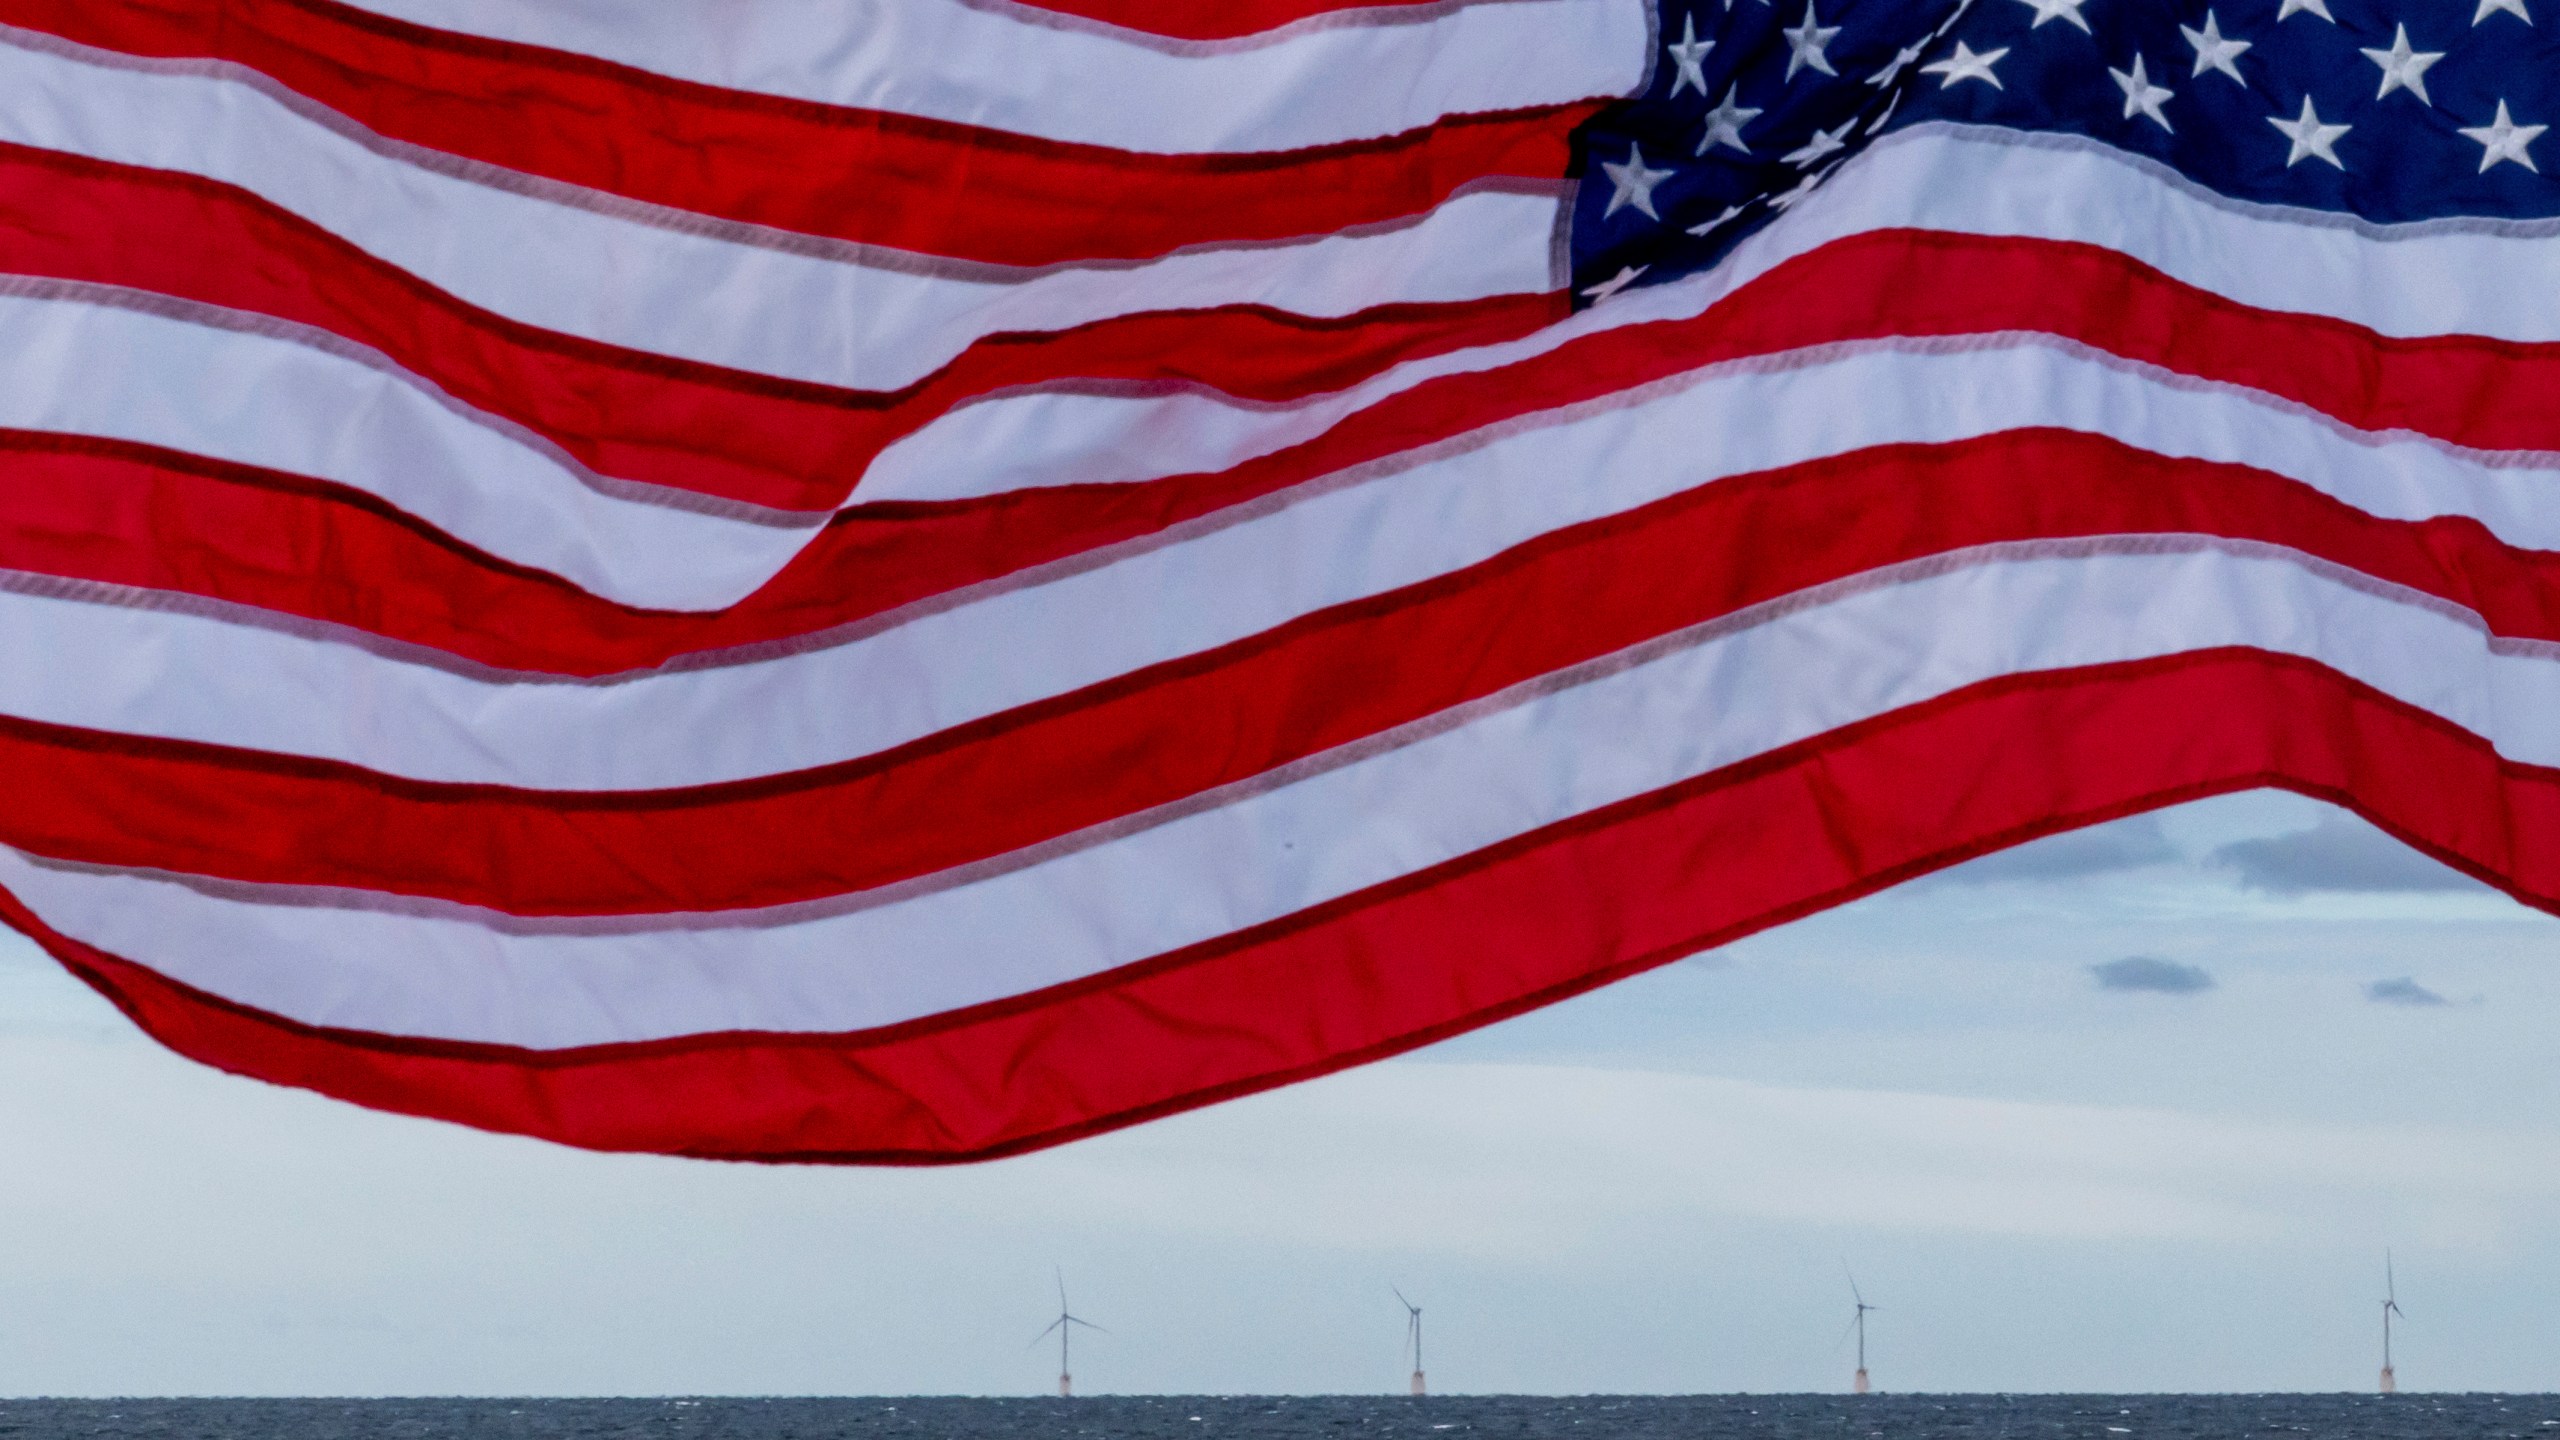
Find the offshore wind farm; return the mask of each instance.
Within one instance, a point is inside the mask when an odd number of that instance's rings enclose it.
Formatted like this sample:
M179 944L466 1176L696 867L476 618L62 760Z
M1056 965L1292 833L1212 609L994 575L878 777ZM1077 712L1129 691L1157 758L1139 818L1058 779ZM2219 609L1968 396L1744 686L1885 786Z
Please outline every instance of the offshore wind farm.
M1846 1390L1851 1399L1877 1399L1868 1364L1868 1317L1883 1308L1866 1300L1854 1272L1844 1263L1842 1268L1851 1298L1851 1313L1838 1338L1842 1345L1854 1343L1854 1367ZM1407 1371L1405 1397L1418 1402L1429 1396L1423 1361L1423 1307L1408 1297L1399 1285L1387 1286L1406 1316L1398 1358ZM2396 1263L2389 1249L2384 1252L2385 1292L2380 1302L2381 1364L2375 1394L2385 1400L2399 1392L2393 1349L2393 1324L2406 1317L2397 1300ZM1061 1266L1052 1270L1058 1297L1058 1313L1033 1341L1035 1345L1055 1334L1059 1345L1058 1397L1074 1399L1068 1347L1074 1329L1083 1328L1102 1335L1110 1333L1071 1312ZM2554 1417L2549 1428L2560 1428L2560 1417Z

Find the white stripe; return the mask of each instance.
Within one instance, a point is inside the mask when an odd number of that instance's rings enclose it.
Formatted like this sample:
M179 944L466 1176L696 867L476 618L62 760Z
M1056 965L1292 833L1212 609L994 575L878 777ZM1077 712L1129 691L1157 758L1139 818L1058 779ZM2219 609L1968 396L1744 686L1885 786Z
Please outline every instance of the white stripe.
M1284 915L1780 746L2003 674L2140 659L2217 646L2251 646L2310 658L2442 717L2527 763L2560 763L2560 665L2546 654L2493 653L2470 615L2349 586L2276 553L2199 548L2185 553L2009 558L1847 593L1510 707L1296 782L965 885L772 928L581 936L501 934L464 920L219 899L161 879L40 868L0 851L0 880L57 929L217 994L305 1022L396 1034L553 1047L728 1029L827 1031L885 1024L1080 978Z
M999 394L955 408L881 450L852 498L855 502L950 501L1067 485L1127 484L1189 474L1213 474L1321 435L1343 419L1438 375L1485 370L1550 349L1556 341L1543 331L1519 341L1469 349L1394 366L1348 389L1282 405L1247 404L1201 390L1128 396L1056 390Z
M331 481L371 494L490 554L558 575L598 595L641 606L708 610L750 592L795 554L816 525L789 528L609 496L580 478L557 459L347 345L325 350L279 333L224 329L112 304L0 291L0 426L121 439Z
M363 0L366 8L424 25L595 56L701 84L920 116L1073 142L1155 153L1280 151L1399 133L1451 114L1499 111L1626 94L1642 82L1651 36L1643 0L1508 0L1386 23L1325 24L1246 44L1165 46L1125 33L1042 22L952 0L849 4L841 0L758 0L755 4L627 3L623 0Z
M2025 426L2075 427L2167 455L2257 464L2392 518L2470 514L2517 546L2560 549L2560 509L2548 504L2553 469L2483 466L2420 440L2377 441L2234 389L2171 383L2046 342L2012 341L1988 348L1866 346L1808 359L1802 369L1766 362L1723 365L1615 402L1530 420L1490 441L1477 437L1227 526L1040 584L994 594L834 647L720 668L651 673L609 685L503 684L214 618L0 594L0 711L52 722L338 759L409 777L568 789L654 789L758 776L848 759L1274 627L1300 614L1445 574L1559 527L1634 507L1718 478L1889 443L1948 441Z
M2298 210L2204 197L2121 152L2084 138L1926 125L1888 136L1706 275L1630 292L1525 338L1399 366L1348 390L1282 405L1240 404L1202 393L1146 396L1034 393L994 396L954 411L886 450L864 480L863 499L952 499L1048 485L1118 483L1221 470L1318 435L1345 415L1440 375L1484 370L1549 351L1599 330L1693 317L1787 261L1857 233L1899 227L2087 243L2113 248L2195 286L2260 308L2343 319L2390 335L2473 334L2531 342L2560 341L2560 250L2551 239L2489 227L2360 226Z
M1447 301L1548 289L1557 202L1552 196L1481 192L1459 196L1413 224L1304 242L1188 252L1147 263L1024 272L927 264L855 263L664 226L479 183L378 153L237 80L88 63L0 32L0 140L210 178L243 187L470 302L522 322L613 344L752 371L861 389L896 389L939 368L974 339L993 333L1048 331L1133 312L1251 303L1328 317L1392 302Z

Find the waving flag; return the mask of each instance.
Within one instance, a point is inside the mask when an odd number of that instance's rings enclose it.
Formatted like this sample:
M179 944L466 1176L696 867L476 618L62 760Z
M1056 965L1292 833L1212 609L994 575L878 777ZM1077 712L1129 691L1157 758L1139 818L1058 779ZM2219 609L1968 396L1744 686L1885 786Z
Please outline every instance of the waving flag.
M2535 901L2560 895L2560 195L2537 149L2560 110L2560 53L2524 0L2214 0L1476 0L1352 9L1317 0L775 0L0 0L0 911L169 1046L213 1065L378 1106L593 1146L762 1159L938 1161L1018 1151L1395 1053L2019 840L2204 794L2275 783L2336 800Z

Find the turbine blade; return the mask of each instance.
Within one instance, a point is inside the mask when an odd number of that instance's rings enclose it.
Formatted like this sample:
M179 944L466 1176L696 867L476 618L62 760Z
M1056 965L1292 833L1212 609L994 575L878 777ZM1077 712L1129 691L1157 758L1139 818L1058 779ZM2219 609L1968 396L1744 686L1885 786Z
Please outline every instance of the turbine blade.
M1418 1314L1420 1308L1413 1305L1411 1301L1402 1295L1400 1289L1391 1284L1391 1291L1408 1310Z
M1063 1283L1062 1267L1053 1267L1055 1270L1062 1312L1070 1309Z
M1038 1345L1051 1333L1065 1323L1065 1316L1053 1322L1036 1335L1026 1348Z

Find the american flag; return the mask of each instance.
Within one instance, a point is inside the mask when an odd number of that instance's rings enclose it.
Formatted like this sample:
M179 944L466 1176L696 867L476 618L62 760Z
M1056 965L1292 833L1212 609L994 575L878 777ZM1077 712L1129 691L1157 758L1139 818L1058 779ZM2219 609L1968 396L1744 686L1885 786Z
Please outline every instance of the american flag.
M212 1065L377 1106L589 1146L745 1158L925 1162L1016 1152L1399 1052L2033 836L2221 791L2276 784L2351 805L2407 840L2540 904L2560 898L2560 237L2537 146L2560 114L2560 49L2519 0L1472 0L1348 9L1326 0L0 0L0 912L169 1046Z

